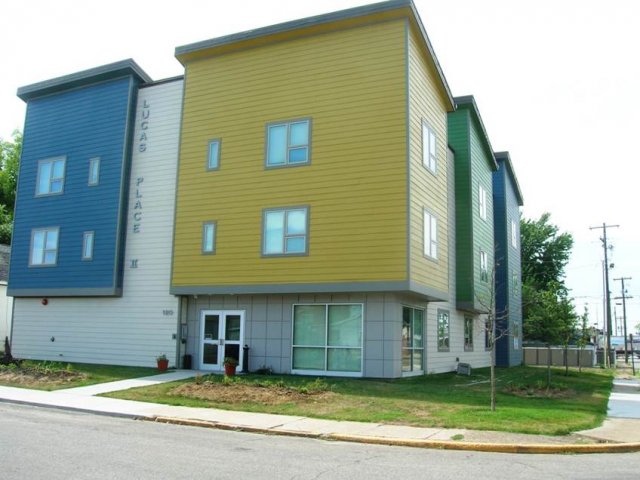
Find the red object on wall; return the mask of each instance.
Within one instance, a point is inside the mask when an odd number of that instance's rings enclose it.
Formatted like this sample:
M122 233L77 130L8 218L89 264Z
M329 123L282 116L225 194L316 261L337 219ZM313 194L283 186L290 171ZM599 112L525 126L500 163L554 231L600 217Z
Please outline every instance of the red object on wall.
M47 298L43 298L41 301L42 305L46 306L48 304L48 300Z

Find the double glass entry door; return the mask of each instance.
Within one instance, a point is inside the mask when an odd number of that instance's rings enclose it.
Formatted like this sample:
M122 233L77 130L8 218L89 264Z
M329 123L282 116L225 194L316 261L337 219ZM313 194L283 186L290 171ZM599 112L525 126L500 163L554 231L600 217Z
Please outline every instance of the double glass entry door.
M222 311L206 310L201 312L201 345L200 368L204 370L222 370L224 357L234 357L238 362L238 371L243 369L242 347L244 328L244 311Z

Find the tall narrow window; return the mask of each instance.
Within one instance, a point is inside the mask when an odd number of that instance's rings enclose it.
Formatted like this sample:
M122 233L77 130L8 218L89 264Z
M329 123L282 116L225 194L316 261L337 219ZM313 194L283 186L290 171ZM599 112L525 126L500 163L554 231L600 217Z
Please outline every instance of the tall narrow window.
M221 142L218 138L210 141L208 145L207 168L209 170L217 170L219 167L220 158Z
M100 157L94 157L89 160L89 169L88 186L94 186L98 185L99 181L100 163Z
M514 271L512 273L512 295L514 296L518 296L519 294L519 285L520 281L519 280L520 276L519 276L518 272Z
M486 220L487 216L487 198L486 191L480 184L479 189L479 213L480 217L484 220Z
M95 234L92 230L87 232L84 232L83 237L83 241L82 260L93 260L94 242Z
M216 222L206 222L203 224L202 241L202 253L211 254L215 253L216 224Z
M437 309L437 331L438 351L449 351L450 343L450 333L449 316L449 312L445 310Z
M422 159L424 167L430 170L431 172L436 173L437 168L436 139L436 134L423 119L422 124Z
M47 227L49 228L35 229L32 232L30 262L30 266L51 266L56 265L57 261L59 231L59 227Z
M469 317L464 317L464 351L473 351L474 341L473 343L474 338L473 327L473 318Z
M58 194L63 192L65 172L66 157L60 157L56 158L50 159L40 161L38 165L36 192L36 196Z
M423 225L424 233L423 231L424 255L437 260L437 217L426 210L423 210Z
M423 334L424 330L424 311L408 307L403 307L402 330L402 372L414 372L423 370L424 342Z
M513 248L517 248L518 246L517 238L518 234L517 229L517 225L515 221L511 219L511 243Z
M480 250L480 279L485 282L488 281L488 262L487 253L484 251Z
M265 210L263 217L263 255L298 255L307 253L308 207L300 208L274 209Z
M269 124L267 128L266 167L290 166L309 163L310 159L310 120L302 120L290 122Z

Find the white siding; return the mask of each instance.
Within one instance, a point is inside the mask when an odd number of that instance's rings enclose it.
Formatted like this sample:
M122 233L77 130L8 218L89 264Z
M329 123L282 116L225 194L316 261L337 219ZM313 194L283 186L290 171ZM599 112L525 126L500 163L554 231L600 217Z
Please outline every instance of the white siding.
M176 176L183 81L173 81L144 88L139 91L133 146L123 286L123 296L119 298L49 298L46 307L39 298L15 298L13 352L19 358L41 359L77 362L146 366L155 366L155 356L165 352L171 365L175 364L177 342L173 337L178 331L178 298L169 294ZM137 260L137 268L131 268L131 260ZM140 140L144 132L147 140ZM142 152L141 143L147 148Z
M4 351L4 343L5 337L11 338L12 303L14 299L6 296L7 283L3 281L0 284L0 351Z

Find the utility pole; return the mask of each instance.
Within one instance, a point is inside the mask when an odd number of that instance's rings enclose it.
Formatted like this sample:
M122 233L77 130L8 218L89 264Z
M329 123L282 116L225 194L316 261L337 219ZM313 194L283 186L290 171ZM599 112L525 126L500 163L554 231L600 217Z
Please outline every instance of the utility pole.
M605 286L606 308L606 326L607 324L606 353L607 357L605 364L610 366L611 338L611 330L612 326L611 317L611 302L609 284L609 272L608 253L607 232L607 228L616 228L620 225L607 225L603 222L602 226L590 227L590 230L599 229L603 229L603 237L600 238L603 244L604 254L605 276Z
M622 277L613 280L621 282L621 297L615 297L615 299L622 299L623 313L624 339L625 337L625 363L628 363L627 335L626 307L626 299L631 297L626 295L625 280L631 280L631 277Z

